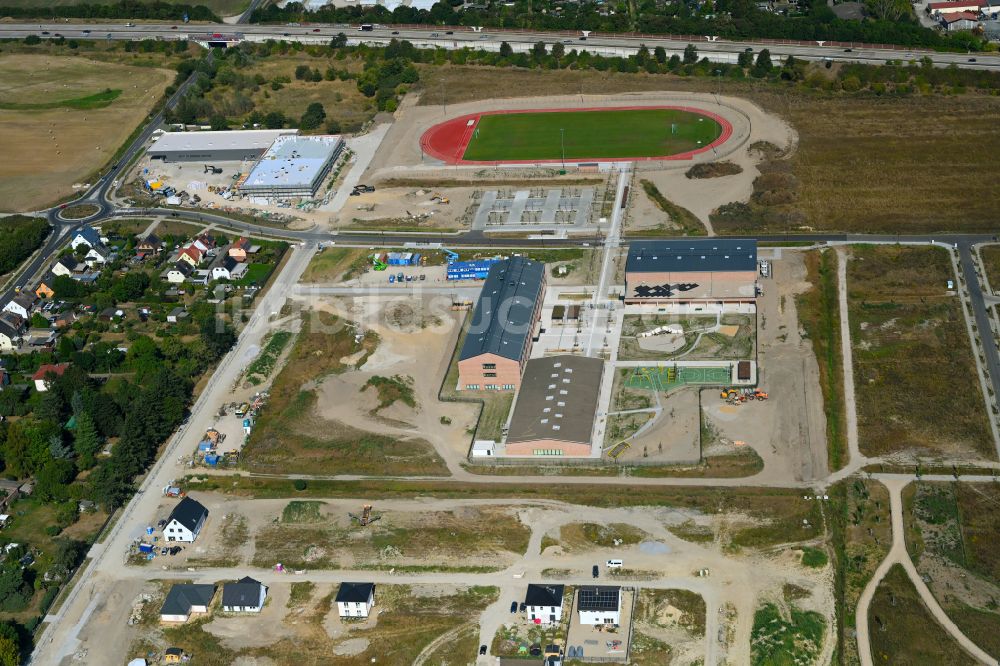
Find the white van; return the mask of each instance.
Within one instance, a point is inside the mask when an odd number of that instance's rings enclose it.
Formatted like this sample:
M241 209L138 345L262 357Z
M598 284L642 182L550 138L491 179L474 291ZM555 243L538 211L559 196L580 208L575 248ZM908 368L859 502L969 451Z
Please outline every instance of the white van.
M619 559L611 559L606 562L606 566L609 568L621 568L623 565L623 561Z

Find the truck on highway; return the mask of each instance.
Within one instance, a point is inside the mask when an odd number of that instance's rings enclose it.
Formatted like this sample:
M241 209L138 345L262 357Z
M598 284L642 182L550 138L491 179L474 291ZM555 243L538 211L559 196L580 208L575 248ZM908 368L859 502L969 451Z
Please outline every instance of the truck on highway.
M372 24L361 24L359 28L359 31L369 31L369 32L374 30L374 25Z

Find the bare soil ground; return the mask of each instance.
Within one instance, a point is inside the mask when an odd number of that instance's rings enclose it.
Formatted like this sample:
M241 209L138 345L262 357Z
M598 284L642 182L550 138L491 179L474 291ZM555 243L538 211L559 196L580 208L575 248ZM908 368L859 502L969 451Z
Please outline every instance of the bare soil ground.
M0 101L19 103L46 103L79 98L99 93L107 88L120 89L122 94L104 108L79 109L63 107L26 110L0 110L0 134L6 138L4 147L6 158L0 166L0 210L17 212L40 208L74 192L73 185L86 178L108 161L160 97L175 74L169 70L144 67L133 67L79 58L21 55L0 55Z
M433 190L416 188L378 188L375 192L349 198L347 204L331 222L331 226L351 229L406 230L410 231L427 230L442 230L455 231L468 228L477 205L472 198L477 191L473 188L442 188ZM449 200L448 205L430 199L435 195L441 195Z

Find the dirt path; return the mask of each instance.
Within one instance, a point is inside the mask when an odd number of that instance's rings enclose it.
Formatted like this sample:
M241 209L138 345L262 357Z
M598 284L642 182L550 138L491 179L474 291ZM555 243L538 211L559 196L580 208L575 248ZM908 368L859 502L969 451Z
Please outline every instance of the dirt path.
M472 627L474 623L470 622L466 622L442 634L430 642L417 656L413 662L413 666L423 666L430 657L435 651L446 643L450 642L465 630Z
M856 616L856 626L859 654L863 666L874 666L871 650L868 618L870 605L878 585L893 565L901 564L920 595L921 600L937 621L968 653L985 664L997 664L998 662L969 639L950 619L934 597L917 571L906 549L904 534L901 492L915 478L907 475L876 475L872 477L886 485L890 495L893 542L889 553L879 566L859 598Z
M848 463L856 466L867 462L867 458L860 453L852 350L847 292L847 264L850 258L848 253L842 248L838 248L838 295L840 322L841 344L843 367L843 384L849 456Z

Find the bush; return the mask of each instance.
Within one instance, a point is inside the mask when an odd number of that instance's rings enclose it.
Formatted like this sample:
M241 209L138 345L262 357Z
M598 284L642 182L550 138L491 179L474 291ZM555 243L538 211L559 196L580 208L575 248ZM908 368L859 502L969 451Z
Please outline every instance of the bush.
M304 491L307 487L307 482L302 479L296 479L293 484L293 487L298 491Z
M820 549L809 547L803 547L802 564L805 566L813 568L822 568L826 566L828 562L828 557L826 552Z
M41 43L41 38L38 36L33 34L27 36L24 40L25 45L36 45Z

